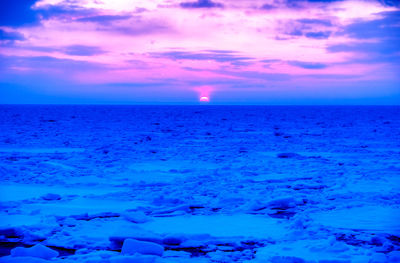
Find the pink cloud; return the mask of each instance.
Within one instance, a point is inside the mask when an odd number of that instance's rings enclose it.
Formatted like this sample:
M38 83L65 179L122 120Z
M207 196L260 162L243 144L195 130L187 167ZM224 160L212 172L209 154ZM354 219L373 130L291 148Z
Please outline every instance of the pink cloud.
M74 1L74 6L59 0L42 0L35 4L35 11L41 12L42 20L37 25L21 26L16 29L6 26L0 26L3 31L14 30L25 37L13 41L0 50L0 55L30 60L40 57L50 57L64 63L42 60L40 64L28 63L19 66L11 63L7 70L18 74L22 72L49 73L79 85L106 85L112 83L165 83L164 87L189 90L206 97L219 90L227 90L236 86L235 82L253 87L271 87L275 85L292 92L297 85L323 87L327 81L339 86L351 78L365 81L372 80L397 79L391 72L395 72L393 64L387 62L363 63L366 54L351 50L332 52L329 47L352 43L373 43L377 39L360 39L345 33L345 28L357 21L374 21L382 18L382 12L390 12L397 8L382 5L377 1L335 1L331 3L299 1L298 5L294 6L285 1L244 0L232 1L225 0L206 2L167 0L132 1ZM67 66L76 63L83 66L71 66L66 70L63 64ZM193 2L193 5L182 5L181 2ZM343 77L330 79L330 75ZM372 72L382 72L377 75Z

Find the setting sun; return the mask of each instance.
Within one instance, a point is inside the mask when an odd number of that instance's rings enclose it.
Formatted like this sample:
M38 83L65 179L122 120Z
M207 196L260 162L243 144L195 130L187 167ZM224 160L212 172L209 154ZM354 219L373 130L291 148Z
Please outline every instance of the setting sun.
M200 97L200 101L203 102L209 102L209 97L205 96L201 96L203 97Z

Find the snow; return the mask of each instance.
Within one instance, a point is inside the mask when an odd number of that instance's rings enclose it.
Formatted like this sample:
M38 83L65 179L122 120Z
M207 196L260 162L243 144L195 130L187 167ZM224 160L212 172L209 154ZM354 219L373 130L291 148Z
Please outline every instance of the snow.
M88 262L92 263L157 262L346 262L359 263L400 262L400 141L400 112L398 107L298 107L170 106L4 106L0 107L0 246L0 262Z
M268 216L262 216L243 214L234 214L230 215L200 215L190 216L186 215L182 216L166 217L158 217L142 225L143 229L151 230L158 233L173 234L200 235L206 233L214 237L240 237L247 238L252 237L256 239L268 238L273 237L277 238L282 236L285 232L285 224Z
M11 255L14 257L35 257L45 259L47 260L58 256L59 254L58 252L51 249L41 244L37 244L29 248L18 247L11 250Z
M2 257L4 258L0 258L0 263L47 263L50 261L39 258L33 257Z
M347 229L369 231L376 233L392 233L396 235L400 235L400 216L399 209L396 209L389 207L365 205L365 206L323 211L309 215L315 219L315 222L323 224L323 225L340 229Z
M62 147L64 148L0 148L0 153L22 153L41 154L49 154L66 153L83 152L86 150L83 148L68 148ZM54 162L49 162L52 163Z
M135 240L136 239L125 239L122 247L121 252L124 255L133 255L137 253L145 255L151 255L162 256L162 255L164 251L164 247L155 243L151 242Z

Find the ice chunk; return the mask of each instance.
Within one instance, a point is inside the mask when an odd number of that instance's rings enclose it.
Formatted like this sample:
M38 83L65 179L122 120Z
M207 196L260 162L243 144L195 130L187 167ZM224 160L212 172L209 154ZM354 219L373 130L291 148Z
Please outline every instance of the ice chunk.
M310 217L314 219L317 222L326 226L347 229L367 230L376 232L389 233L396 235L400 234L400 225L398 217L398 209L391 207L367 205L369 206L353 207L345 209L338 209L326 211L322 211L310 214ZM370 216L372 214L375 216Z
M50 201L53 200L60 200L61 198L61 196L57 194L51 193L49 193L47 194L43 196L42 195L42 199Z
M230 215L202 215L186 216L164 217L158 217L141 225L145 230L172 235L172 234L197 235L209 235L215 237L241 237L264 238L272 237L277 238L281 238L286 232L286 228L285 224L280 223L274 219L267 216L263 216L240 214L232 214Z
M387 254L389 260L387 261L390 262L400 262L400 251L393 251L389 253L388 252L388 256Z
M149 221L149 219L145 214L145 213L141 211L136 211L138 212L130 212L122 213L121 215L127 220L131 222L138 223L144 223L148 221Z
M339 259L334 259L330 260L319 260L318 263L351 263L351 260Z
M153 243L157 243L161 244L163 239L161 236L150 231L136 226L132 225L128 227L121 227L110 236L109 239L111 241L111 245L113 249L121 249L121 248L123 244L126 239L133 239L143 241L147 241Z
M69 148L63 147L65 148L0 148L0 152L3 153L20 153L39 154L45 154L64 153L76 153L83 152L86 150L83 148Z
M296 207L297 204L301 204L302 202L292 197L280 197L282 198L275 199L268 202L268 206L269 206L272 208L286 209Z
M0 217L0 228L3 229L11 228L15 228L23 226L29 226L39 224L41 221L41 217L33 215L29 215L15 214L11 215L5 214L1 214Z
M151 263L155 262L157 257L148 255L144 255L136 254L132 256L118 256L110 258L110 263Z
M6 237L12 237L21 236L22 234L22 230L21 228L7 227L0 227L0 235Z
M169 235L163 238L163 244L170 245L179 245L183 242L184 242L186 238L182 235Z
M49 261L40 258L32 257L14 257L10 256L8 257L4 257L0 258L0 263L48 263Z
M136 253L138 253L146 255L153 255L162 256L164 249L165 248L160 245L152 242L143 241L139 241L134 239L126 239L123 244L121 252L125 255L132 255Z
M271 263L304 263L307 262L303 259L298 257L286 256L276 256L272 258L271 259Z
M286 153L281 153L277 154L278 159L279 158L286 159L292 158L290 159L303 159L304 157L299 154L290 152Z
M383 263L387 262L387 256L385 254L381 253L377 253L373 255L370 260L369 263Z
M51 249L41 244L38 244L30 248L18 247L11 250L11 255L14 257L33 257L45 259L50 259L58 256L59 254L58 252Z

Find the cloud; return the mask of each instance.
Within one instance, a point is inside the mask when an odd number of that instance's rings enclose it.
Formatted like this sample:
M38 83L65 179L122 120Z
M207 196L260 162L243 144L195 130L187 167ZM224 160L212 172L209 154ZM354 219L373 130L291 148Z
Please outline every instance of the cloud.
M303 24L314 25L333 26L330 20L326 19L313 19L303 18L305 19L301 19L295 20L298 22Z
M263 59L265 60L260 60L260 62L267 63L267 64L270 63L279 62L282 60L278 59Z
M0 26L9 26L16 27L24 25L36 24L39 20L38 13L30 8L35 4L36 0L19 0L21 1L13 0L5 0L0 2Z
M400 46L398 42L386 41L378 41L380 42L372 43L364 42L360 43L338 44L329 46L327 49L330 52L361 52L367 53L390 54L394 54L398 52L400 52Z
M82 22L89 22L97 24L95 31L104 31L126 35L150 35L156 33L163 33L170 32L174 30L170 25L170 21L164 18L147 18L140 15L135 16L123 15L101 15L97 16L93 16L81 18L75 21ZM121 23L111 23L115 21L125 21Z
M196 2L186 2L180 3L180 6L184 8L221 8L224 6L220 3L216 3L210 0L199 0Z
M386 6L398 6L400 5L400 1L398 0L379 0L379 2Z
M309 32L305 33L305 35L307 38L320 39L326 39L330 37L331 33L330 31L320 31L316 32Z
M95 63L84 61L69 59L62 59L49 56L34 56L30 57L14 56L10 56L0 55L0 70L4 71L12 69L16 67L29 69L33 71L39 72L41 74L47 74L47 69L51 69L53 71L57 71L63 74L67 71L72 72L76 72L81 70L94 69L104 69L107 67L103 64Z
M115 82L99 84L98 86L109 87L114 87L133 88L145 88L149 87L151 88L158 87L162 87L171 86L172 84L176 84L175 81L167 81L163 80L163 82L156 82L152 81L146 82Z
M76 45L73 45L66 47L64 51L65 54L76 56L91 56L106 53L101 48L93 46Z
M323 3L328 4L330 3L343 1L345 0L287 0L283 2L285 3L285 5L290 8L307 8L307 3Z
M285 81L290 80L292 76L290 74L280 73L269 73L257 71L240 71L218 70L214 70L211 72L213 72L229 76L231 76L243 78L249 80L247 81L254 80L258 82L267 83L268 83L272 81Z
M303 34L302 30L297 28L292 28L294 29L291 29L284 33L287 35L294 36L302 36ZM286 40L286 38L281 39L284 40Z
M371 61L372 56L376 61L390 61L391 59L394 61L396 54L400 52L400 28L400 11L393 11L389 12L385 12L378 14L382 17L377 19L368 21L360 21L349 25L343 29L342 33L350 37L359 40L356 42L342 43L328 46L327 50L330 52L359 52L369 54L368 60ZM384 56L389 56L390 54L391 58Z
M362 21L351 24L344 29L343 33L351 37L360 39L381 38L400 38L400 11L390 11L388 12L384 12L377 14L383 17L378 19L367 21Z
M286 0L289 2L312 2L325 3L329 3L336 2L345 1L343 0Z
M68 18L72 18L82 16L86 16L95 15L97 10L82 7L72 4L68 4L64 2L60 3L62 4L56 5L48 5L42 6L36 10L40 15L43 19L48 19L53 17L64 18L62 19Z
M72 2L65 1L60 4L56 5L49 5L37 7L34 6L38 0L5 0L0 2L0 26L8 26L15 27L31 25L35 25L39 24L41 19L48 19L52 17L70 17L80 15L80 16L94 14L94 10L80 7Z
M269 4L265 4L261 6L261 9L268 10L272 10L277 8L277 6L275 5Z
M131 18L131 16L125 15L96 15L94 16L90 16L78 19L75 21L84 22L91 22L108 25L109 24L114 21L125 20Z
M323 69L327 67L327 65L322 63L309 62L299 61L288 61L288 65L289 63L290 65L306 69Z
M272 2L274 3L269 2L264 4L260 7L258 8L265 10L273 10L275 9L284 7L289 8L302 9L306 9L312 4L327 5L332 4L337 2L341 2L350 1L348 0L276 0ZM375 1L380 3L385 6L395 7L400 6L400 0L371 0L371 2Z
M210 49L212 50L204 50L207 52L215 53L228 54L232 54L237 53L237 51L227 50L216 50Z
M171 52L167 52L151 53L154 57L164 57L169 58L175 60L211 60L219 62L234 62L251 60L252 58L251 57L247 57L236 55L229 53L227 53L227 51L206 52L202 53L194 52L172 51Z
M309 78L316 79L335 80L349 80L353 79L362 78L363 76L358 74L354 74L350 75L346 74L306 74L304 75L300 75L296 77L301 78Z
M330 37L333 26L332 22L328 19L317 19L303 18L301 19L296 19L294 20L290 19L283 22L279 30L286 35L297 37L304 36L308 38L319 39L325 39Z
M21 33L13 31L5 31L1 29L0 30L0 41L3 40L9 40L13 41L16 40L25 40L25 38Z
M314 3L330 3L343 1L345 0L286 0L286 3L289 5L293 5L299 3L309 2Z

